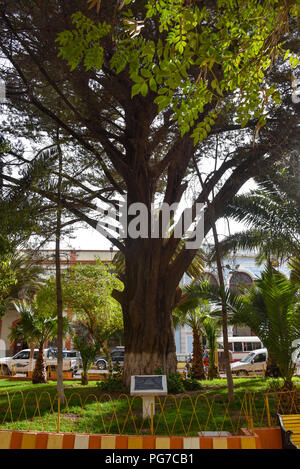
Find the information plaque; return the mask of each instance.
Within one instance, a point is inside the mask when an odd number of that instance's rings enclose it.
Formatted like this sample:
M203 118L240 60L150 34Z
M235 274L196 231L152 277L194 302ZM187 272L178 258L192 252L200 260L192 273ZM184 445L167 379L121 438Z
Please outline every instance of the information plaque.
M166 375L136 375L131 377L131 394L136 395L167 395L167 386Z

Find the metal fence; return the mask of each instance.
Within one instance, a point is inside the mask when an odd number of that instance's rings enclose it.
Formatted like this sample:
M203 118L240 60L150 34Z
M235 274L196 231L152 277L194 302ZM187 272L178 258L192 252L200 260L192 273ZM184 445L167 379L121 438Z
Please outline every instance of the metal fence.
M156 435L179 436L207 435L209 431L221 436L225 431L233 435L239 435L242 427L252 429L257 427L278 425L277 413L300 413L300 391L268 393L264 394L247 392L240 394L236 393L234 401L229 402L221 396L208 397L205 393L174 395L169 395L155 398L155 406L148 409L147 417L143 418L143 403L141 397L131 397L125 394L114 397L107 394L85 394L81 392L66 392L64 399L60 400L55 392L42 391L6 392L0 393L0 429L45 431L50 432L72 432L127 435Z

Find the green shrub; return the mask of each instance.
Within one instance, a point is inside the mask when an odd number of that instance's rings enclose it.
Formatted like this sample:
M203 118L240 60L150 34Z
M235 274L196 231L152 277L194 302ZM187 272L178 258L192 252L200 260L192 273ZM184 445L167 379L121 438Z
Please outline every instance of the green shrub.
M183 383L184 389L187 391L195 391L203 389L203 387L199 381L195 379L191 378L184 380Z
M101 392L114 393L120 393L127 392L128 390L121 380L119 378L113 377L109 377L109 378L102 381L97 382L96 384L98 388Z
M185 391L184 387L183 382L179 374L171 374L167 375L167 385L168 393L173 394L183 393Z
M282 384L282 380L281 380L278 378L269 378L268 380L267 378L267 382L266 391L269 392L277 392L281 390Z

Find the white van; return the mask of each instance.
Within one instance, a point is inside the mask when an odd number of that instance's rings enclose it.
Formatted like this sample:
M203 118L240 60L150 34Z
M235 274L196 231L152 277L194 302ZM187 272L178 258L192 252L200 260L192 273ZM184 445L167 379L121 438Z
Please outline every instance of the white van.
M4 375L8 376L14 373L19 373L28 375L28 372L33 370L35 366L36 360L38 353L38 349L34 349L34 352L32 361L30 364L30 349L24 349L12 357L5 357L0 360L0 375ZM46 370L57 366L57 359L52 349L44 349L44 357ZM64 357L63 360L63 371L71 371L74 373L76 373L78 369L77 359Z
M266 369L268 353L266 348L262 348L251 352L242 359L231 364L231 368L232 374L245 376L252 375L263 375ZM292 358L293 361L296 365L295 373L297 376L300 372L300 340L296 340L293 342L293 346L297 346L297 348L294 352Z
M250 352L263 348L263 344L259 338L255 336L236 336L232 337L228 337L229 349L232 353L232 362L239 361L246 357ZM223 337L220 337L216 340L219 346L223 347Z
M267 359L267 348L262 348L251 352L239 361L231 363L231 368L232 374L243 376L254 375L263 375L266 369Z

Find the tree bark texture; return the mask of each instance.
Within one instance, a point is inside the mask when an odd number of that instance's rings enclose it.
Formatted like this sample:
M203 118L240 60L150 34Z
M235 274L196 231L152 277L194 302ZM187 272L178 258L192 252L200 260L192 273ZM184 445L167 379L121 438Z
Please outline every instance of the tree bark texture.
M206 379L205 371L204 367L203 358L203 348L202 337L199 332L197 328L193 328L193 347L192 372L192 376L193 378L202 380Z
M32 383L35 384L47 383L47 376L45 368L44 353L43 345L39 347L35 367L33 371L32 378Z
M172 318L172 312L176 299L171 279L163 275L159 267L161 259L158 252L152 253L146 251L145 255L130 257L126 265L127 282L123 294L124 337L126 353L124 363L123 381L128 387L131 375L154 374L154 369L156 362L161 366L165 374L176 373L177 367L176 351Z

